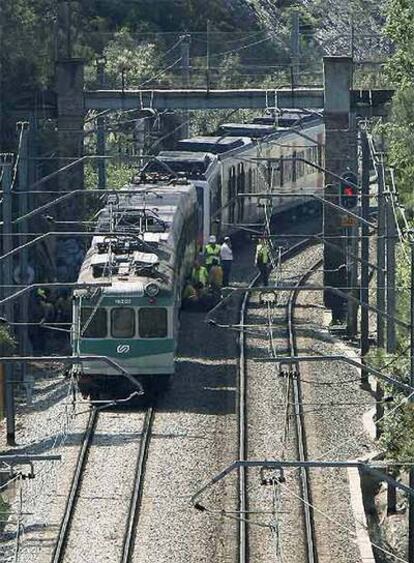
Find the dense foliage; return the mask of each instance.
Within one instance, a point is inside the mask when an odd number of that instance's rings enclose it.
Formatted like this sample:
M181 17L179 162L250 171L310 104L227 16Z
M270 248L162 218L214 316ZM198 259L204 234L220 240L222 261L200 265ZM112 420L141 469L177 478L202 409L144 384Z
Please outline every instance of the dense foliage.
M389 159L389 163L395 167L398 192L406 208L412 212L414 202L412 180L414 169L413 159L414 145L414 90L412 80L414 68L414 3L408 0L389 0L387 7L385 32L394 45L394 51L387 64L386 71L396 90L392 104L390 119L382 128L387 142ZM390 405L381 424L382 434L380 442L390 459L395 459L402 462L412 458L414 447L413 429L414 425L414 411L411 403L407 402L406 397L394 388L390 387L386 391L395 398ZM399 246L397 261L397 317L410 323L410 248ZM376 357L379 367L408 383L410 379L409 342L409 331L399 328L398 333L398 349L394 357L387 357L380 351Z
M388 36L394 43L395 50L387 65L387 71L389 76L396 88L392 109L392 118L385 128L389 145L391 162L396 168L399 190L405 204L412 210L414 206L414 192L412 182L414 170L413 158L414 150L414 89L413 85L414 67L414 3L407 0L389 0L387 11L387 19L386 32Z

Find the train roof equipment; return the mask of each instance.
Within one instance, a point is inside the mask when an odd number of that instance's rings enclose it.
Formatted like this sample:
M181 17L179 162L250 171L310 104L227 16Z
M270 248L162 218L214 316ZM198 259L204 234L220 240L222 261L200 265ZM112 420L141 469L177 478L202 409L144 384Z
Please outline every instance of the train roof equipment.
M98 216L98 231L114 233L109 236L103 235L94 236L80 271L79 281L85 283L99 282L104 276L112 279L112 286L101 289L104 294L118 293L121 287L127 292L139 293L150 283L157 283L160 290L170 291L174 283L175 271L174 265L177 245L184 225L195 208L196 202L196 192L193 184L188 182L164 185L156 184L140 185L136 193L130 193L130 187L126 188L128 193L123 194L121 189L115 201L110 201Z
M314 112L310 113L306 111L298 109L293 109L291 110L283 110L275 115L274 113L254 118L253 121L254 124L269 125L279 128L289 128L298 125L303 125L304 123L308 123L316 119L320 119L320 116Z
M200 152L168 151L162 151L158 154L157 159L152 160L145 165L142 172L150 178L153 173L165 174L167 167L172 172L178 175L182 175L189 179L198 179L204 176L207 170L215 158L215 155L211 153Z
M275 133L276 131L275 125L265 125L253 123L228 123L220 125L219 131L224 135L231 136L229 137L236 136L248 137L252 139L264 137Z
M235 138L235 136L226 136L203 136L180 140L177 144L177 148L181 151L200 152L206 152L214 154L221 154L244 146L250 143L250 139L242 136Z

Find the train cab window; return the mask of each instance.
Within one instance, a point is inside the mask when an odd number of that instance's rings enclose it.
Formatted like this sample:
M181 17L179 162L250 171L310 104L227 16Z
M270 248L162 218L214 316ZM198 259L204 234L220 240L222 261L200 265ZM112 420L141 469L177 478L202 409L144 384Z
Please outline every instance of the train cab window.
M168 325L167 308L152 308L139 308L139 336L142 338L165 338L168 334Z
M81 309L81 327L80 329L81 337L86 338L107 338L107 310L103 308L97 308L96 310L92 307L85 307Z
M116 308L111 310L111 336L114 338L133 338L135 334L135 313L134 309L130 308Z

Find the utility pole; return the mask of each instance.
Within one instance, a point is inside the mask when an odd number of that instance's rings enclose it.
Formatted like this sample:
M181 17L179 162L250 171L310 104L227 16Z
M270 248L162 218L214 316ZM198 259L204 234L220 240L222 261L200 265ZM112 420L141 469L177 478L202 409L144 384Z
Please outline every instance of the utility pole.
M380 165L376 167L378 182L378 214L377 261L378 270L377 271L377 308L381 311L385 311L385 238L385 211L384 190L385 192L384 179L385 179L383 154L381 152L380 159ZM377 314L377 345L380 349L385 347L384 316L380 313Z
M3 134L3 73L2 62L2 58L0 55L0 151L2 150ZM5 53L3 42L4 44L3 37L3 6L1 1L0 4L0 53Z
M291 25L291 63L293 82L292 87L299 82L299 69L300 47L300 16L298 11L294 11L292 14Z
M369 169L370 157L368 141L366 131L362 129L361 133L362 155L362 187L361 194L362 198L361 205L361 214L362 218L368 221L369 215ZM369 305L369 291L368 287L369 281L369 228L367 223L363 222L362 226L361 257L361 303ZM365 363L367 354L369 350L369 311L367 307L361 307L361 357L362 363ZM368 385L368 373L362 368L361 375L361 385Z
M189 88L190 80L190 50L191 38L190 34L185 34L180 37L181 59L182 81L182 86L185 90ZM181 128L181 137L185 138L189 136L189 112L184 110L183 114L183 118L184 122Z
M358 286L358 262L357 258L359 254L359 225L349 227L351 238L348 242L347 247L349 270L349 281L350 293L354 298L358 299L358 295L359 291ZM347 309L348 309L347 322L347 334L349 338L355 338L358 333L358 305L356 301L349 299Z
M414 385L414 234L412 231L410 234L411 260L411 267L410 300L410 319L411 323L410 334L410 384ZM414 500L410 495L409 500L409 523L408 527L409 533L409 551L408 559L409 563L414 563ZM409 486L414 487L414 467L411 466L409 473ZM409 400L411 406L414 402L414 398L411 393Z
M105 127L105 117L101 114L97 119L97 150L96 152L98 156L105 156L106 150ZM96 61L97 69L97 82L100 89L104 89L105 85L105 69L106 61L105 57L101 57ZM106 161L104 158L100 158L97 165L98 169L98 187L103 190L106 189Z
M20 130L21 138L20 155L18 169L18 190L23 193L19 194L19 216L23 216L29 211L28 196L27 192L29 185L29 122L21 122L17 124ZM19 258L18 270L21 284L29 284L33 282L30 278L29 267L29 248L22 248ZM27 324L22 324L19 330L21 355L25 356L31 353ZM29 319L29 294L24 294L21 299L19 310L21 322L27 323ZM28 378L27 368L27 364L22 364L22 378L26 388L26 395L28 404L31 404L32 382L32 378ZM22 221L18 226L19 234L19 244L23 245L27 243L27 236L24 234L28 232L28 221Z
M207 26L206 45L206 87L208 93L210 89L210 21L208 18L207 22Z
M386 240L386 290L387 312L389 316L387 322L387 342L386 349L388 354L394 354L396 350L396 331L394 319L396 308L396 301L395 288L396 282L395 263L396 227L391 198L392 196L388 192L386 202L386 231L387 235Z
M12 177L13 155L9 154L2 154L0 157L0 167L2 171L2 178L1 185L3 193L3 230L2 228L3 239L2 252L4 254L12 250L13 246L12 227ZM13 368L11 364L6 364L4 368L5 380L5 407L6 413L7 445L15 445L15 411L13 381ZM3 261L2 274L2 283L6 286L11 286L13 283L12 259L11 257ZM14 310L13 302L4 303L3 310L5 318L12 323ZM3 288L3 297L7 297L10 289Z
M382 313L386 308L385 299L385 222L384 187L384 166L383 153L381 153L379 166L376 166L378 190L378 194L377 203L378 207L377 220L378 229L377 234L377 286L376 297L378 313L376 317L377 327L377 348L385 349L384 317ZM376 420L381 420L384 414L383 399L384 395L382 383L377 381L376 388ZM381 429L380 425L376 425L376 434L377 440L381 435Z
M396 227L391 198L391 193L385 191L385 182L384 180L383 203L384 225L386 236L384 243L386 252L384 281L386 286L386 311L387 315L386 334L386 350L388 354L394 354L396 350L396 327L394 318L396 313L396 298L395 289L396 279L395 248L396 242L395 238L396 234ZM387 513L392 514L396 513L397 500L395 487L389 485L387 489ZM383 168L384 179L385 179L385 168Z

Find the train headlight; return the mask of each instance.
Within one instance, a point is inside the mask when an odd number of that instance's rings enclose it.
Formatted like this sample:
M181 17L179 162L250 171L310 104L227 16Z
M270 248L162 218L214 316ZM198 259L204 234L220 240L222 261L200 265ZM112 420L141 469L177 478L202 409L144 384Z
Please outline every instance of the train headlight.
M153 282L149 283L145 286L145 292L148 297L153 297L157 296L160 290L160 289L159 285Z

